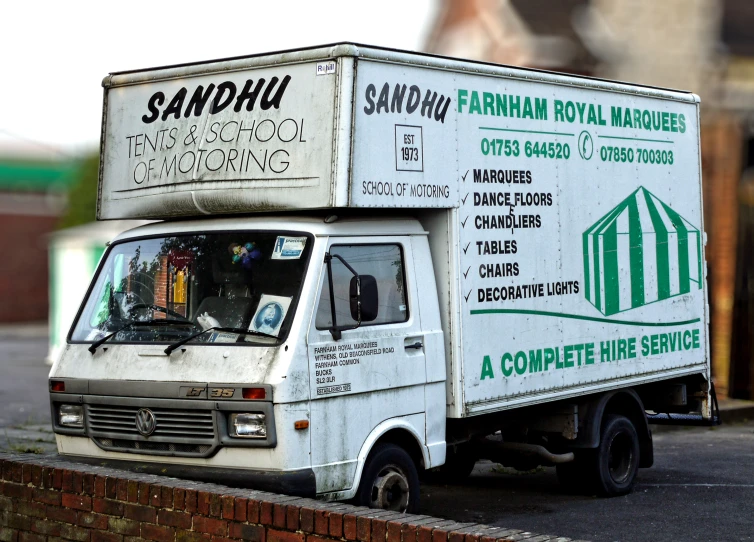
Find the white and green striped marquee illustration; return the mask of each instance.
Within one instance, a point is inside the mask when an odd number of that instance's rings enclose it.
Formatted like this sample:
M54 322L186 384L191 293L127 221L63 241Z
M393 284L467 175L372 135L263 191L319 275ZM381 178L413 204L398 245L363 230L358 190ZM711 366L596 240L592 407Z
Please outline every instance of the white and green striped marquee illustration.
M701 234L699 230L644 187L640 187L583 233L584 283L585 298L606 316L632 309L702 288Z

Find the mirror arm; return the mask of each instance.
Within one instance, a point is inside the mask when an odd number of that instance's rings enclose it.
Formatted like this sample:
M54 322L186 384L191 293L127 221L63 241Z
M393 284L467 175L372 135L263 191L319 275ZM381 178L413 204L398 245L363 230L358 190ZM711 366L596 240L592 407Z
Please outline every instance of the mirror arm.
M327 266L329 291L330 293L330 302L332 326L329 330L334 340L337 341L342 338L342 331L355 329L361 326L361 287L359 275L351 265L343 259L340 255L327 252L324 259ZM355 326L337 326L332 274L332 258L336 258L357 278L357 291L358 319Z
M361 289L361 278L357 274L356 279L357 301L357 313L358 317L357 322L357 327L361 326L362 314Z
M337 328L334 294L333 290L332 267L332 257L329 252L325 254L325 262L327 266L328 279L330 303L332 326L330 330L333 340L337 341L341 339L342 333Z
M341 261L352 274L357 277L359 276L357 271L344 259L339 255L338 254L334 254L330 255L329 252L326 256L326 261L329 257L330 261L332 258L336 258Z

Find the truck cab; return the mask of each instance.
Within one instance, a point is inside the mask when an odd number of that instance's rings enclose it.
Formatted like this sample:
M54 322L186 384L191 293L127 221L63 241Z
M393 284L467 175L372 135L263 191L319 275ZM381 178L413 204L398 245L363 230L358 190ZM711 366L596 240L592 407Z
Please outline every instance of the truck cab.
M61 454L162 467L169 456L168 472L310 496L344 499L354 498L370 452L379 444L395 444L423 469L443 464L445 457L445 354L427 234L417 220L320 217L260 217L155 223L123 233L107 250L71 332L69 344L51 372L53 420ZM361 295L353 291L357 275L373 288L361 319L352 307ZM407 494L380 489L379 506L406 508ZM413 473L397 471L374 477L374 484L409 487L404 478Z

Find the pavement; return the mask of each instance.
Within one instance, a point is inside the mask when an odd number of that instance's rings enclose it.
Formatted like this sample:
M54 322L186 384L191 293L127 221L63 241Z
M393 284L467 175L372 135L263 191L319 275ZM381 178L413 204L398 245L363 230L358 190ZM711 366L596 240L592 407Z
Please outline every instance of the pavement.
M651 469L642 469L634 492L628 496L609 499L565 494L559 487L554 469L541 467L525 474L488 462L479 462L470 478L458 485L423 484L421 513L463 522L481 523L595 541L650 541L677 540L754 541L754 401L725 400L720 402L723 427L697 428L654 426L655 464ZM46 325L0 327L0 451L40 453L55 453L54 438L50 428L47 389L48 366L44 360L47 354Z
M754 420L754 401L750 401L737 399L719 399L720 416L724 424L727 423Z
M47 325L42 323L28 325L0 326L0 450L19 452L49 452L57 450L51 428L49 400L47 394L47 383L50 366L45 363L48 350Z

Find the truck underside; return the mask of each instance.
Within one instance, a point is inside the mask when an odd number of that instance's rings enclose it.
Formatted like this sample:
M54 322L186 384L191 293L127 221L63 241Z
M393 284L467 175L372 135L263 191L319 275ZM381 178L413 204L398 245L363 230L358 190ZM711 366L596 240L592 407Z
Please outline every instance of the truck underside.
M718 425L720 421L713 385L699 374L557 401L461 419L449 419L447 427L448 454L445 465L432 471L431 475L457 480L469 475L477 460L486 459L524 472L542 466L556 466L560 482L570 491L593 492L607 496L623 495L632 489L638 468L650 468L653 463L653 449L650 423L686 425ZM603 446L608 456L608 462L614 466L600 473L600 451ZM711 393L713 405L706 404ZM711 410L711 416L702 415Z

